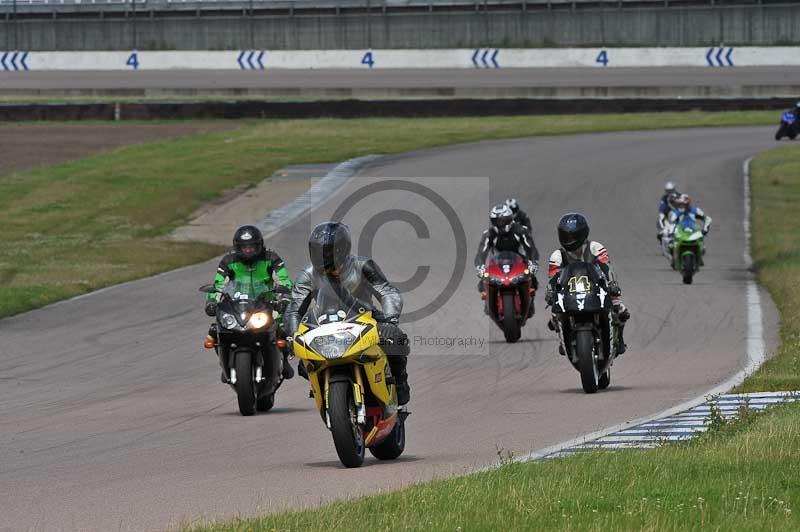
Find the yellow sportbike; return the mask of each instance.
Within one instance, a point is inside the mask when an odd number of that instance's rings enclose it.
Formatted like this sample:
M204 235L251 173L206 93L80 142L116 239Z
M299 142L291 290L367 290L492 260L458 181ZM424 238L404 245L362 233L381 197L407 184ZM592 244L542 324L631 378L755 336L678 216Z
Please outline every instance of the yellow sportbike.
M307 370L313 398L324 422L332 434L337 453L342 464L348 468L359 467L363 462L366 447L379 460L395 460L402 454L405 444L405 419L408 413L398 406L396 388L388 363L387 355L382 348L375 320L371 310L358 306L349 311L339 310L323 312L316 310L309 311L303 319L294 337L294 352Z

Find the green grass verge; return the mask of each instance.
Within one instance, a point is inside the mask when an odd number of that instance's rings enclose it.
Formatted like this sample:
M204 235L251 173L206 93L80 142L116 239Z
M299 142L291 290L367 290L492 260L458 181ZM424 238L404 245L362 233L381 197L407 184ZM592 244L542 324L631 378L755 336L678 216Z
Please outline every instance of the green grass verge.
M565 530L604 532L622 530L663 532L673 530L734 530L739 531L800 530L800 459L800 420L796 411L783 406L730 427L724 427L693 443L656 449L619 452L599 451L569 458L522 464L509 464L489 472L422 484L398 492L329 505L310 511L279 514L259 519L241 520L193 530L213 531L396 530L500 531Z
M782 345L776 357L768 362L741 387L741 391L770 390L800 390L800 220L795 217L800 200L800 146L788 145L764 153L754 159L751 168L753 210L752 210L753 246L752 252L759 281L768 289L780 312Z
M800 529L800 403L782 405L759 414L745 411L739 421L715 424L708 433L691 442L654 449L619 452L599 451L562 459L523 464L507 464L494 471L418 485L393 493L328 505L315 510L284 513L257 519L242 520L196 529L214 531L277 530L485 530L666 531L693 530L780 531ZM741 391L800 389L800 224L793 212L800 203L800 145L768 151L756 158L752 166L753 208L753 254L760 281L769 289L781 314L782 347L777 356L741 387Z
M307 120L245 121L237 130L193 135L169 141L120 148L108 153L47 168L0 176L0 235L0 318L91 290L201 261L222 251L218 246L170 242L162 237L184 222L199 205L238 185L258 182L287 164L331 162L373 153L391 153L470 141L540 135L661 128L770 124L775 121L773 112L693 113L416 119Z

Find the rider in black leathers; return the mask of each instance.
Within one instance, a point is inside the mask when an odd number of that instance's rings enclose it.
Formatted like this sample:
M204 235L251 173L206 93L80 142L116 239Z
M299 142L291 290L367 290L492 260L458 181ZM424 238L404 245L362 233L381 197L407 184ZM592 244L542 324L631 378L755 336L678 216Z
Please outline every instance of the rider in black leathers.
M532 222L526 212L521 209L518 200L514 197L505 199L505 204L510 208L514 216L514 220L520 225L524 227L532 241Z
M312 299L320 299L330 297L347 298L352 297L369 304L374 296L379 301L381 309L372 313L378 322L378 332L389 360L389 365L397 387L398 403L402 405L410 400L410 388L407 381L407 357L410 351L408 338L398 325L403 305L402 296L395 286L390 284L378 266L371 258L352 256L350 228L345 224L336 222L325 222L315 227L309 238L309 252L311 261L299 274L294 284L290 302L286 310L286 324L290 336L296 332L301 319ZM298 368L301 375L306 376L302 363Z
M538 271L539 253L530 235L529 228L523 226L514 220L513 213L507 204L501 203L492 208L490 212L490 219L492 226L483 233L474 261L479 279L478 291L483 293L484 289L483 282L486 260L491 252L511 251L520 254L527 263L531 276L532 286L538 290L538 282L535 275ZM534 310L531 304L530 309L531 316ZM488 313L488 309L484 306L484 312Z

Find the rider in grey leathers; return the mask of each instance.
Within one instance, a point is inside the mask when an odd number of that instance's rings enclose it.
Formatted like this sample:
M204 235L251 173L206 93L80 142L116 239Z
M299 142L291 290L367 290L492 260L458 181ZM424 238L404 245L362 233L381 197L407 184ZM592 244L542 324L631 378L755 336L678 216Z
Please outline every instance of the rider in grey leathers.
M291 301L286 310L285 321L290 336L294 334L312 299L319 301L334 297L344 302L351 297L368 305L374 296L380 304L381 310L374 310L373 315L378 322L378 332L388 357L391 371L397 385L398 401L401 405L407 403L410 397L406 368L409 345L408 339L398 326L403 304L402 296L396 287L390 284L378 266L371 258L351 256L351 237L349 228L346 224L335 222L325 222L315 227L309 238L309 251L311 262L299 273L292 290ZM298 369L302 376L305 369L301 364Z

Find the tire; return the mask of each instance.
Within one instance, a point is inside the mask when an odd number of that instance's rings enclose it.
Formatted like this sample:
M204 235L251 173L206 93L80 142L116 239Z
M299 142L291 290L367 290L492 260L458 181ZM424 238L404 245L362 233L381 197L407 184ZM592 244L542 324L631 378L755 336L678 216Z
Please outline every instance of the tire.
M783 125L781 125L775 134L775 140L781 140L785 133L784 134L784 129L785 129Z
M793 134L789 134L788 137L791 140L795 140L796 136L797 138L797 133L791 133Z
M274 405L275 393L269 395L258 398L257 403L257 410L261 412L266 412L272 409Z
M393 460L397 458L403 453L405 445L405 437L404 415L398 415L398 419L392 431L384 441L377 445L369 448L371 454L376 458L380 460Z
M581 378L582 387L586 393L594 393L598 390L600 377L594 357L594 336L590 330L580 330L576 332L576 347L578 358L578 366Z
M683 279L683 283L688 285L692 284L695 267L695 256L692 252L683 256L681 262L681 267Z
M503 331L505 336L506 342L511 343L517 342L521 336L521 331L519 323L514 312L515 304L514 306L515 299L513 294L503 294ZM511 309L510 313L508 309Z
M352 384L348 381L338 381L330 383L329 396L329 413L332 433L335 447L341 463L348 468L360 467L363 463L365 450L363 429L356 426L354 422L355 406L352 395Z
M607 369L606 372L601 375L598 381L598 388L602 390L607 389L610 384L611 380L611 376L610 369Z
M253 377L252 358L252 354L247 351L240 351L235 354L235 365L237 380L235 386L240 414L244 416L252 416L256 410L255 385Z

